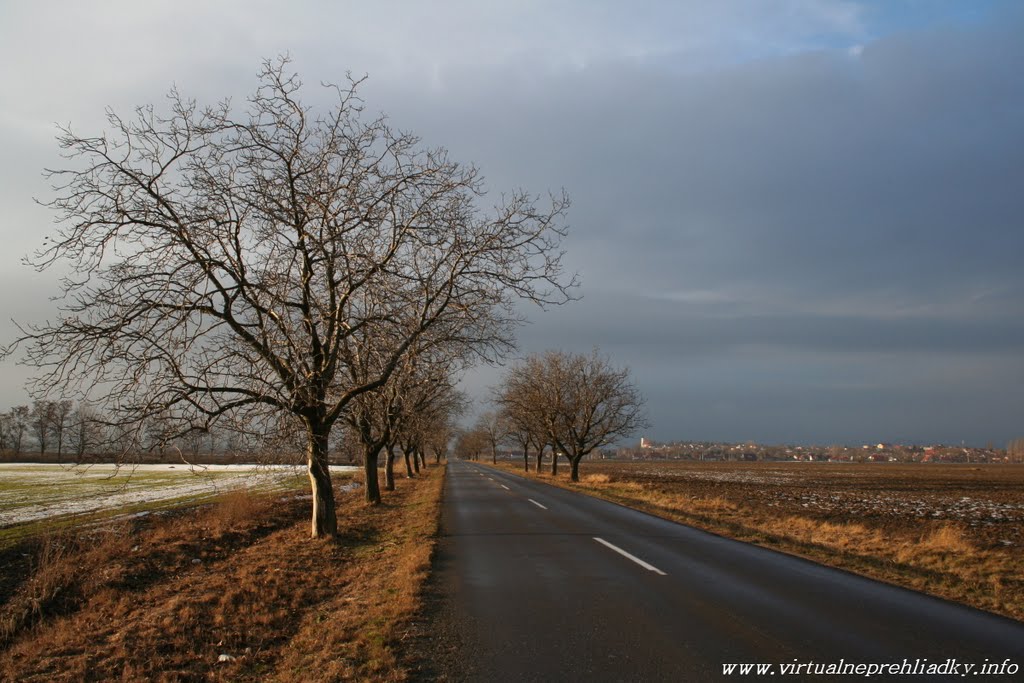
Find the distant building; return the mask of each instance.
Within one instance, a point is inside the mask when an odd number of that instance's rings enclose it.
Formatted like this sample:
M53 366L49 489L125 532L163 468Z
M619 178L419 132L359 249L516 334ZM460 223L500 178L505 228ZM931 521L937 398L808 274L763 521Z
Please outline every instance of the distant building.
M648 449L652 448L652 444L650 440L646 439L645 437L640 437L640 449Z

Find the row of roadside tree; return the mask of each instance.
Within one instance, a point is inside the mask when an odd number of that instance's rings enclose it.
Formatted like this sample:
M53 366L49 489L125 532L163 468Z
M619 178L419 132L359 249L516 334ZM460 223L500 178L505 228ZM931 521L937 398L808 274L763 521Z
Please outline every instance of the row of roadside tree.
M454 387L459 375L473 363L499 360L512 350L524 302L547 307L573 300L577 280L562 270L567 198L563 192L542 198L518 190L490 199L477 168L452 161L444 149L424 147L415 135L393 128L384 116L366 116L356 81L325 86L335 105L317 110L300 101L301 81L284 58L264 62L258 87L239 108L228 100L204 107L172 90L166 112L146 105L127 118L108 111L109 131L85 136L66 128L59 139L68 167L49 172L56 197L48 202L59 226L29 263L41 271L53 267L61 273L60 313L50 322L23 325L20 337L0 352L0 358L16 352L38 371L28 391L37 400L71 400L101 411L106 424L167 443L217 429L238 433L264 447L301 440L312 491L312 536L335 536L337 523L330 469L331 444L346 430L362 445L368 502L379 502L378 458L440 450L462 400Z

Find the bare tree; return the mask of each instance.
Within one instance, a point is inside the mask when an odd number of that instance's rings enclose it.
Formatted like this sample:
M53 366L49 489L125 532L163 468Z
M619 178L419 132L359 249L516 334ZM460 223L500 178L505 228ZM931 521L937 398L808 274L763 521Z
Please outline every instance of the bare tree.
M0 413L0 454L12 447L13 431L13 417L10 412Z
M10 419L9 424L9 439L15 456L19 456L23 450L24 442L24 436L29 428L31 416L31 410L27 405L12 407L9 412Z
M555 404L549 392L559 387L546 387L551 380L549 367L545 363L546 356L534 354L516 363L506 372L500 385L492 388L493 400L498 405L508 424L511 438L522 448L525 470L529 471L529 451L533 450L536 460L536 472L540 473L545 451L551 443L550 426L555 418L553 411ZM557 474L558 459L552 454L552 474Z
M424 447L424 452L428 449L432 452L435 459L435 464L440 464L442 459L447 457L450 441L455 430L452 422L448 419L443 419L425 426L423 439ZM457 414L451 417L457 417Z
M208 440L208 432L198 428L181 435L178 439L181 447L188 456L194 460L198 458L203 446L203 442Z
M358 466L363 464L362 454L363 450L362 440L356 430L351 427L347 422L341 421L332 432L332 441L335 441L335 449L339 455L339 459L350 465Z
M496 464L498 447L509 436L510 426L503 413L496 411L486 411L479 416L476 422L475 430L482 434L485 439L491 455L492 463Z
M608 359L595 350L589 356L556 354L550 357L553 365L562 367L555 373L556 377L567 377L568 381L557 394L556 415L551 435L554 446L570 460L571 481L579 481L578 469L581 459L599 448L612 444L619 438L628 436L648 425L643 409L643 399L632 383L628 369L614 367Z
M549 444L549 426L555 418L552 412L554 405L545 387L548 377L543 355L532 355L508 370L501 385L494 391L494 399L507 421L512 437L523 450L525 471L529 470L528 459L530 449L534 451L536 459L536 472L541 472L544 451ZM557 474L557 458L553 458L552 466Z
M458 458L462 460L479 460L480 454L484 452L487 448L487 436L480 429L473 429L460 432L457 437L455 447L455 453Z
M509 371L502 389L498 391L501 403L513 412L520 406L524 414L531 416L535 424L542 424L546 438L553 448L553 473L557 473L557 458L563 454L570 462L572 481L578 481L580 460L595 450L631 434L647 425L643 412L643 399L631 382L628 370L615 368L608 359L595 350L589 355L550 351L540 356L532 356Z
M529 473L530 452L534 452L536 459L536 470L539 474L541 470L544 449L548 445L543 437L543 431L539 431L520 422L516 422L512 416L506 413L508 424L508 436L521 450L524 461L524 471Z
M55 443L58 463L62 463L67 430L69 425L69 421L74 405L72 401L68 400L59 400L53 402L53 409L51 417L51 428Z
M387 447L385 470L385 490L394 490L393 468L394 450L392 446L393 436L401 416L401 395L411 373L409 359L390 376L387 383L375 391L360 394L351 401L349 408L343 415L354 434L358 436L362 451L362 459L364 470L364 487L366 503L378 504L382 501L379 480L379 454ZM375 345L365 349L361 357L368 367L357 368L357 372L363 376L380 374L379 363L383 363L388 354L376 352L383 349L383 345Z
M54 402L45 400L35 400L31 409L30 422L30 426L37 443L40 455L43 455L47 450L49 442L49 435L51 435L54 410Z
M455 389L454 383L455 371L444 363L436 363L422 372L424 378L406 392L402 405L402 418L396 431L396 442L402 450L406 465L407 476L412 476L412 469L419 470L418 464L425 467L425 456L428 449L433 449L436 463L440 462L441 455L446 451L453 421L465 411L466 403L464 395Z
M100 449L104 439L102 419L94 407L84 403L79 403L70 418L70 425L69 442L75 461L80 463L84 460L86 455Z
M40 270L59 264L71 270L62 282L64 298L58 320L26 328L6 353L22 347L26 362L41 369L32 392L106 396L109 418L137 426L156 413L172 415L183 433L233 415L238 424L268 422L267 413L289 414L306 432L306 460L313 496L312 535L334 535L337 524L329 468L330 433L356 396L382 387L410 350L425 337L471 348L478 357L493 358L510 350L520 315L514 303L521 298L544 306L569 301L576 278L563 275L561 264L567 197L553 196L547 209L523 191L504 195L493 209L480 206L486 193L477 169L451 161L444 149L423 149L415 136L393 130L384 118L365 120L355 81L334 89L337 106L319 115L299 101L300 82L283 59L264 63L259 86L239 116L227 102L203 108L172 90L167 116L142 106L130 120L108 111L111 132L87 138L65 129L59 141L75 168L49 172L59 196L50 202L62 227L31 263ZM378 336L396 340L372 376L353 373L366 339Z
M410 478L426 467L425 454L429 430L438 424L450 421L455 413L462 411L461 396L454 387L457 359L436 358L431 360L421 360L407 375L403 375L397 405L398 413L389 448L392 455L397 448L401 449L405 464L406 476ZM389 477L394 473L389 469Z
M449 394L454 391L454 377L467 363L471 349L446 336L439 340L429 333L423 335L408 350L403 360L394 370L385 384L376 390L355 397L344 417L360 438L363 448L366 501L371 504L380 503L381 497L378 476L378 460L381 452L385 453L385 490L394 490L394 462L396 450L401 442L407 473L411 476L411 468L420 469L419 450L420 437L418 428L424 418L442 409ZM355 379L380 375L380 364L390 357L390 348L402 340L375 335L366 340L357 363L350 364L349 369Z

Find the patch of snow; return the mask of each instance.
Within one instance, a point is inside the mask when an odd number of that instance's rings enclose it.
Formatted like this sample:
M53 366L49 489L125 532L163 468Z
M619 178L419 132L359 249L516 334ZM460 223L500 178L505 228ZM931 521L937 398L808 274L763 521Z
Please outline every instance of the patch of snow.
M58 516L81 514L177 499L204 499L228 490L271 487L289 478L306 476L306 467L299 465L203 465L187 466L160 464L133 465L99 464L78 467L47 464L13 463L0 465L0 486L5 490L0 505L0 527ZM331 472L356 472L362 468L350 466L331 466ZM148 511L132 513L136 516L147 515Z

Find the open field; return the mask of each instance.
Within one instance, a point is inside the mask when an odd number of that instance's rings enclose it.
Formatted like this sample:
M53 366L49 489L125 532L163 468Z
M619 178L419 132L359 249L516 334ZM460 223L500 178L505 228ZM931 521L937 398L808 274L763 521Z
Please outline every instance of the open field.
M633 463L595 461L581 464L581 484L569 485L566 466L556 481L543 472L540 476L551 483L577 488L601 497L723 535L798 554L814 560L1024 620L1024 466L996 465L651 462ZM521 466L503 463L507 470L521 472Z
M431 466L417 480L400 480L378 508L364 505L361 487L348 486L362 477L335 475L340 535L336 541L309 540L310 497L306 492L234 489L189 507L179 507L144 516L121 516L107 523L62 527L50 534L25 538L0 551L0 680L39 681L127 680L177 681L196 680L405 680L409 655L402 646L419 604L420 587L429 570L444 476L443 467Z
M53 524L72 523L130 514L143 515L155 509L198 503L235 489L261 490L301 488L309 483L304 468L296 466L210 465L199 466L146 464L131 466L96 464L81 467L44 464L0 464L0 546ZM356 472L359 468L334 466L333 473Z

